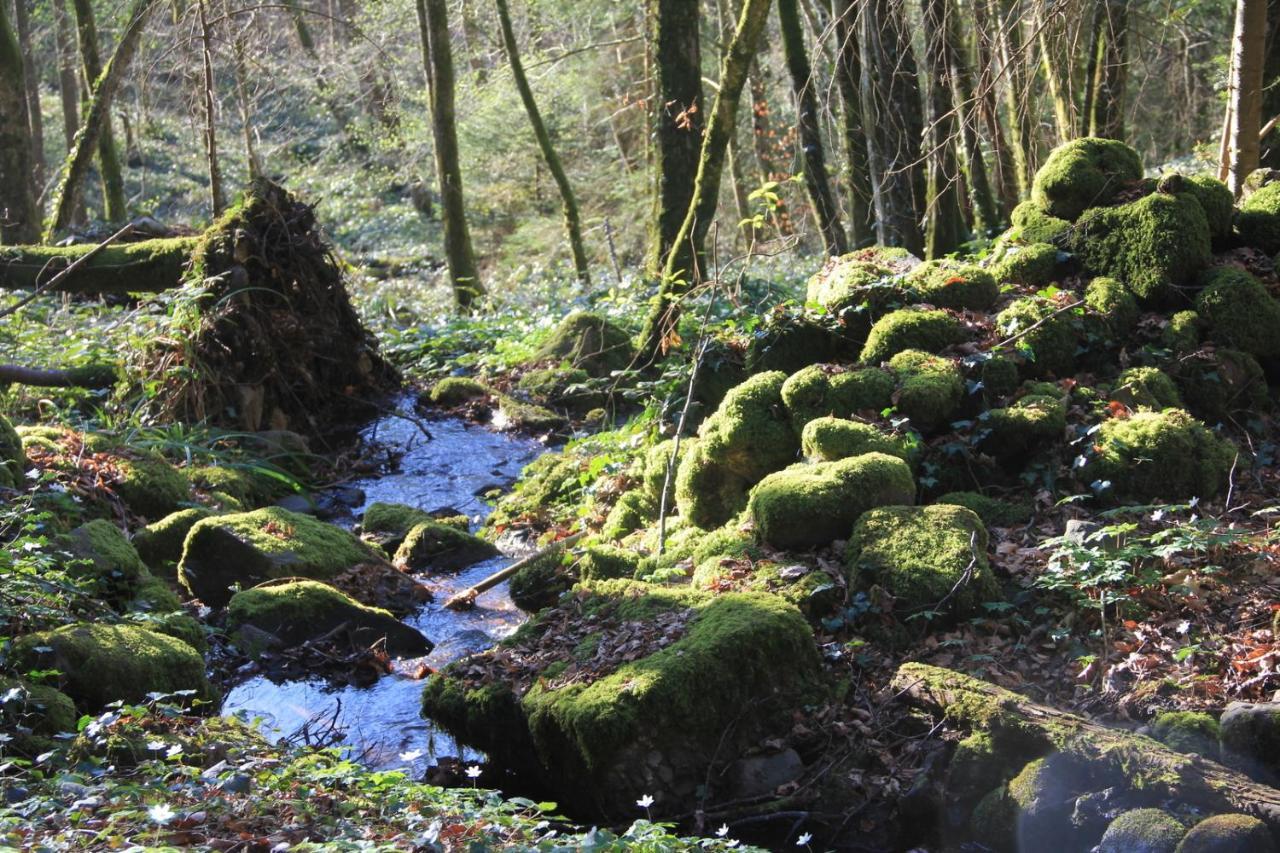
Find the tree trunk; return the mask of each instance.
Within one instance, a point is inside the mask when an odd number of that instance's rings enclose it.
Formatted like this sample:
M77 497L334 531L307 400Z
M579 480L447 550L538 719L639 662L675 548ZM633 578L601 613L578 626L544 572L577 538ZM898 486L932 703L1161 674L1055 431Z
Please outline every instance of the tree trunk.
M257 140L253 120L253 109L248 88L248 78L243 29L234 35L232 39L233 71L237 107L240 118L247 170L251 181L263 175L263 168L257 148ZM252 12L249 19L251 27L254 16Z
M663 268L692 201L697 173L704 126L699 37L699 0L649 0L647 15L649 30L648 45L656 90L650 113L653 145L654 207L651 220L647 266L651 274L657 275Z
M1021 10L1016 0L1010 3L1007 9L1001 9L1001 0L990 0L994 14L1000 59L1001 73L1005 80L1004 95L1006 118L1010 128L1010 139L1019 197L1029 196L1033 174L1037 167L1038 159L1030 109L1031 93L1027 85L1027 75L1021 57L1033 50L1034 43L1024 41L1021 26ZM1028 58L1027 67L1035 67Z
M346 134L351 124L350 112L333 95L332 88L326 78L322 60L320 56L313 36L305 18L305 11L299 4L298 0L283 0L289 12L299 44L308 59L316 81L317 92L338 126L340 133Z
M876 241L874 203L868 160L867 137L865 130L859 88L862 74L857 33L857 10L854 0L835 0L835 30L838 43L835 73L842 104L843 118L842 126L846 160L845 166L851 224L851 242L854 247L870 246Z
M1000 229L1001 218L991 184L978 132L977 99L971 73L964 56L962 37L959 30L959 16L956 6L947 0L939 0L945 16L943 49L946 59L951 88L952 101L960 133L958 140L962 157L961 164L977 228L992 235Z
M31 180L33 165L23 59L14 30L9 20L7 4L0 1L0 244L33 242L39 235L39 217Z
M1068 48L1066 27L1049 20L1045 10L1041 9L1036 23L1042 57L1042 68L1053 107L1059 143L1069 141L1077 137L1076 114L1075 106L1071 94L1071 55Z
M565 227L577 276L585 285L590 281L589 265L582 237L579 211L573 191L540 113L519 57L518 48L506 0L495 0L498 13L504 47L507 54L514 80L527 114L541 153L560 193Z
M416 0L425 72L427 77L438 184L440 188L444 246L456 308L463 313L470 313L484 290L480 280L465 211L455 113L455 77L447 14L447 0Z
M995 57L998 51L997 34L991 33L991 17L988 13L987 0L973 0L973 12L976 31L974 45L977 70L977 101L975 105L990 140L994 156L993 170L1000 203L1006 218L1019 201L1020 187L1014 148L1010 143L1001 121L998 105ZM1010 86L1012 81L1004 80L1004 86Z
M1091 98L1088 102L1089 135L1124 140L1124 93L1127 76L1128 0L1099 0L1098 13L1101 20L1098 30L1099 38L1091 60L1096 64L1090 86Z
M106 150L98 145L104 134L110 134L109 112L112 100L120 86L134 57L148 18L158 0L135 0L126 26L110 61L96 80L83 121L62 169L58 186L53 197L53 212L44 236L46 241L51 241L57 232L67 227L78 205L84 179L96 148L102 155ZM121 193L119 213L123 216L123 184L116 182L116 189ZM114 161L118 171L119 162L115 158L115 145L111 140L109 161ZM89 0L75 0L77 8Z
M960 131L953 108L952 89L948 64L947 29L948 11L945 0L923 0L922 6L928 83L929 123L927 165L927 193L925 254L927 258L939 258L956 251L969 237L961 209L961 187L956 158L956 147Z
M121 165L110 113L111 100L123 79L125 69L121 69L119 76L104 102L96 121L98 126L91 129L98 155L104 202L103 218L112 223L122 223L128 218ZM94 13L91 0L72 0L76 20L84 77L88 84L84 126L89 128L90 116L102 85L104 74ZM131 24L139 9L145 8L143 15L149 14L151 3L147 0L137 0L134 13L129 19ZM129 62L138 43L136 38L128 53ZM69 224L69 220L56 227L61 228ZM78 196L80 188L76 186L74 195ZM60 200L55 195L55 206ZM115 55L121 55L118 46ZM55 221L59 215L55 209Z
M835 256L848 252L848 240L840 220L839 209L829 182L821 133L816 83L810 66L796 0L778 0L778 11L785 55L798 113L798 137L801 148L806 188L826 253Z
M23 59L25 89L27 98L33 169L32 178L34 196L39 199L46 177L47 166L45 158L42 114L39 91L39 80L31 40L29 13L26 0L14 0L15 20L19 45Z
M1229 126L1230 152L1227 183L1237 197L1248 174L1258 167L1260 159L1259 134L1262 124L1261 116L1263 71L1267 16L1267 0L1238 0L1233 38L1231 88L1229 95L1230 122Z
M59 273L86 255L92 256L51 290L59 292L96 294L159 292L179 286L192 253L200 241L198 236L147 240L134 243L115 243L104 248L91 244L64 246L26 245L0 250L0 290L31 290L45 285Z
M1267 6L1267 17L1262 116L1264 124L1280 114L1280 0L1269 0ZM1269 168L1280 168L1280 129L1273 129L1266 137L1260 140L1260 165ZM1191 75L1186 75L1190 80L1195 78ZM1189 56L1185 62L1190 63Z
M222 214L226 205L218 156L216 132L216 98L211 39L204 0L198 0L197 9L200 32L203 75L202 79L201 94L205 124L204 137L212 214L214 219Z
M80 95L75 53L75 40L70 19L66 7L65 0L52 0L56 31L56 42L59 66L59 83L63 117L64 138L67 149L71 148L79 123L79 105Z

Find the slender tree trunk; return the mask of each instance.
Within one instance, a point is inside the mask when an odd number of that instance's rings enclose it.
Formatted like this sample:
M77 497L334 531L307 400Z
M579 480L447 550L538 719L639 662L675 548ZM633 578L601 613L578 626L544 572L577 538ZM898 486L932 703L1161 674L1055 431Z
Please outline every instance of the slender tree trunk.
M774 148L776 133L771 124L771 112L768 93L768 76L764 61L767 55L762 53L753 61L749 74L750 105L752 113L752 142L761 184L784 181L787 177L776 164ZM794 232L786 199L779 195L772 214L779 234L786 236Z
M1268 0L1263 89L1262 119L1265 124L1280 114L1280 0ZM1273 129L1260 143L1260 165L1270 168L1280 168L1280 129ZM1186 80L1196 80L1195 76L1190 73L1190 59L1188 56L1184 62ZM1194 103L1192 97L1188 93L1187 102Z
M32 243L39 235L39 218L31 179L33 164L23 59L14 28L9 19L8 5L0 1L0 244Z
M1230 117L1229 133L1230 153L1227 183L1234 194L1238 195L1248 174L1258 167L1260 157L1258 136L1262 123L1261 115L1263 71L1267 15L1267 0L1238 0L1233 38L1231 87L1229 99Z
M1064 142L1077 137L1075 107L1071 95L1071 55L1068 48L1066 27L1059 22L1049 20L1043 7L1036 22L1042 57L1042 69L1054 111L1059 141Z
M200 33L203 74L201 92L205 124L204 137L212 214L214 218L220 216L226 206L218 155L216 129L216 99L211 37L204 0L197 0L197 10Z
M104 196L104 218L111 223L123 223L128 217L121 164L110 113L113 91L108 94L98 121L100 125L94 132ZM96 100L102 84L103 70L95 19L91 0L72 0L76 20L82 61L91 100ZM87 127L92 104L88 104L85 111L85 123ZM123 79L123 68L119 79L113 88L117 88ZM136 42L129 50L129 61L136 47ZM150 2L137 4L146 7L149 14ZM57 227L65 227L69 220Z
M334 96L331 86L326 78L323 61L320 55L306 18L305 10L300 6L298 0L284 0L292 20L299 45L307 57L316 81L317 92L338 126L339 130L345 135L351 124L351 113Z
M952 87L948 65L947 32L947 10L945 0L923 0L922 6L929 88L928 93L929 124L927 164L927 195L925 253L928 258L937 258L956 251L969 236L961 209L961 181L956 159L956 146L961 132L953 110Z
M233 36L231 44L233 57L232 67L234 80L237 108L240 118L247 170L251 180L263 176L263 168L257 148L257 141L253 118L253 110L248 84L247 62L244 38L244 30L240 30ZM255 15L251 13L249 27Z
M1089 135L1124 140L1124 93L1127 76L1128 9L1128 0L1099 0L1099 15L1101 19L1100 42L1096 47L1095 59L1096 65L1091 87L1092 98L1088 103Z
M842 103L843 118L842 127L845 151L845 163L848 205L850 212L852 246L861 247L872 245L876 241L873 193L868 160L867 137L865 130L859 88L862 74L857 33L857 10L854 0L835 0L835 30L838 43L835 76Z
M648 41L656 95L650 109L653 142L654 206L651 223L647 265L652 275L661 272L690 206L693 196L704 127L699 30L699 3L695 0L649 0L647 16L650 31Z
M64 0L53 0L53 9L59 73L59 88L62 111L65 148L70 151L79 125L79 107L81 99L76 42L73 25ZM83 223L87 219L82 197L71 215L71 224Z
M44 236L46 241L51 241L56 233L67 227L78 204L84 180L92 160L94 150L102 151L99 142L103 134L108 132L110 127L109 114L111 103L123 80L134 57L148 18L159 0L135 0L126 25L112 57L94 85L88 107L60 175L58 186L53 197L52 214ZM116 153L113 140L110 151L113 159ZM76 0L77 5L88 0ZM120 183L121 201L123 189Z
M1010 138L1019 197L1029 196L1032 177L1037 167L1038 159L1029 105L1032 98L1027 82L1026 67L1035 67L1029 60L1024 67L1021 57L1033 49L1033 43L1024 41L1021 26L1021 9L1018 0L1012 0L1006 9L1001 9L1000 0L990 0L997 26L1001 71L1005 84L1003 88L1006 117L1011 131Z
M440 187L444 245L456 306L460 312L469 313L484 292L480 279L466 217L455 115L455 77L447 14L447 0L416 0L424 63L428 86L438 183Z
M32 179L35 197L39 199L46 177L47 167L44 150L43 118L40 101L39 80L31 40L29 12L26 0L14 0L15 18L19 45L23 58L25 88L28 107L33 168Z
M735 132L729 143L727 164L730 172L735 208L741 226L736 235L743 238L748 248L755 244L759 236L750 221L754 216L750 202L750 193L742 160L741 135L739 128L735 127ZM732 39L734 20L730 9L726 9L726 0L716 0L715 6L721 43L721 62ZM739 4L735 3L732 11L736 12Z
M521 62L506 0L495 0L503 41L515 83L526 111L541 153L560 193L565 227L577 276L584 284L590 281L589 265L582 237L579 211L573 191L540 113Z
M1003 127L998 106L995 59L998 35L991 32L991 21L985 0L972 0L974 21L976 29L974 45L977 70L977 109L982 123L986 128L994 156L993 168L998 195L1005 217L1019 202L1018 166L1015 161L1014 148L1010 143ZM1009 86L1010 80L1003 83Z
M798 138L801 149L805 183L813 212L827 255L841 255L848 251L848 240L840 220L839 209L829 182L821 133L816 84L809 61L796 0L778 0L777 5L785 55L798 113Z
M952 102L959 127L959 142L961 157L961 167L967 188L976 226L984 231L993 232L999 229L1001 218L991 184L978 132L977 99L970 70L965 60L959 28L959 12L951 0L938 0L945 15L943 46L951 87Z

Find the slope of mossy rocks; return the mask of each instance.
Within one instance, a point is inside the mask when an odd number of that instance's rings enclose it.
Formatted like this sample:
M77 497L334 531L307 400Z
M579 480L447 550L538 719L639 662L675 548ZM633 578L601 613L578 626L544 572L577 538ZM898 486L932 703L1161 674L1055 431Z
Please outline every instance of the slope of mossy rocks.
M1143 168L1140 158L1134 150L1120 141L1093 137L1086 137L1061 145L1052 152L1034 177L1031 201L1047 215L1073 223L1088 209L1107 205L1122 189L1143 179Z
M625 580L590 584L495 648L452 665L429 680L423 692L423 712L459 739L484 751L503 765L537 773L562 805L630 819L641 796L655 797L651 814L672 814L685 809L709 778L764 737L788 731L792 710L818 698L818 657L809 628L799 610L774 595L758 593L710 594L689 589L658 588ZM701 793L711 802L725 795L716 781Z
M203 659L191 646L177 639L136 626L95 623L81 623L27 635L17 640L12 648L11 663L21 670L54 669L59 670L58 686L83 712L92 713L117 700L135 703L143 701L149 693L168 693L190 691L203 698L211 698L212 691L206 678Z
M636 354L628 334L602 315L584 311L580 311L567 315L556 327L534 356L535 361L562 362L583 370L592 377L605 377L616 371L628 369Z
M493 544L464 530L436 520L424 520L413 525L405 535L394 556L394 563L408 571L456 571L498 555L499 551Z
M137 530L130 539L138 554L148 567L172 577L176 577L176 564L181 559L185 541L190 530L197 522L214 514L212 510L202 507L193 507L172 513Z
M1158 500L1180 501L1196 497L1207 499L1217 496L1224 488L1237 455L1237 448L1228 440L1220 437L1182 409L1168 409L1160 412L1140 411L1127 418L1112 418L1104 421L1096 437L1095 455L1086 468L1087 475L1110 484L1106 491L1115 499L1133 500L1140 503Z

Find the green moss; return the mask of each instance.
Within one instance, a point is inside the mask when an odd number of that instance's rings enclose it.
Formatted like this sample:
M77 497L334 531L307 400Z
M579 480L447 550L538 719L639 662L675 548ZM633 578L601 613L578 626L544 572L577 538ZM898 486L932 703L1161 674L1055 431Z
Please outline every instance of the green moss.
M22 440L8 419L0 412L0 486L15 488L24 482L24 478L28 465Z
M795 465L766 477L752 490L749 507L760 540L780 549L804 549L847 537L855 521L870 508L890 504L906 504L914 501L915 485L908 465L900 458L880 453L869 453L835 462Z
M184 587L210 607L225 605L231 595L229 588L236 583L245 588L269 579L291 577L327 580L358 564L378 559L376 552L346 531L313 518L276 507L269 507L251 512L216 516L197 521L188 534L179 568L179 578Z
M1001 336L1007 339L1024 332L1015 343L1016 349L1026 360L1024 370L1029 375L1040 377L1051 375L1063 377L1073 373L1078 345L1078 335L1072 315L1068 312L1058 313L1063 306L1039 295L1017 299L996 316L996 326Z
M1096 456L1085 470L1090 479L1110 480L1115 498L1147 502L1158 499L1177 501L1195 497L1212 498L1225 486L1237 451L1231 442L1219 437L1186 412L1178 408L1160 412L1140 411L1127 418L1104 421L1097 435Z
M752 335L745 354L745 366L748 374L777 370L792 373L806 366L841 358L848 346L848 341L839 332L831 327L830 318L817 316L798 310L789 310L779 307L767 314L764 322Z
M1017 284L1033 287L1042 287L1056 280L1059 272L1062 254L1056 246L1048 243L1033 243L1023 246L1008 246L997 261L991 268L992 275L1000 284Z
M1155 738L1176 751L1184 753L1193 753L1216 760L1219 750L1219 740L1221 731L1218 721L1212 716L1203 712L1181 711L1171 711L1158 714L1151 723L1152 734Z
M552 367L530 370L520 378L517 387L536 401L562 408L581 414L607 401L607 395L592 387L590 375L584 369Z
M1173 853L1187 829L1176 819L1161 809L1145 808L1127 811L1119 815L1110 823L1097 848L1095 853Z
M122 460L119 465L120 478L115 485L117 491L130 510L146 517L158 518L173 512L191 500L191 485L183 473L158 455Z
M518 400L508 395L499 395L499 412L494 421L502 428L535 433L551 432L566 427L567 421L565 417L544 407Z
M1116 140L1087 137L1065 143L1052 151L1034 177L1031 199L1038 208L1050 216L1073 222L1087 209L1106 205L1127 185L1141 180L1143 176L1142 160L1132 148Z
M1236 350L1220 348L1202 351L1180 358L1175 364L1173 376L1189 409L1195 414L1212 422L1224 421L1238 413L1254 414L1270 408L1267 385L1262 368L1253 356Z
M1102 320L1102 325L1117 343L1123 343L1127 335L1137 323L1139 316L1139 309L1135 297L1124 285L1112 278L1098 277L1090 282L1085 291L1085 305Z
M1176 848L1176 853L1275 853L1277 846L1266 823L1252 816L1241 814L1223 814L1207 818L1194 826L1185 836Z
M1002 461L1025 461L1026 457L1035 450L1061 442L1066 431L1066 404L1058 395L1028 394L1007 407L988 410L979 418L981 428L988 432L982 442L983 449Z
M1170 316L1167 322L1162 328L1161 339L1162 343L1176 354L1182 354L1191 352L1199 348L1201 336L1201 323L1199 315L1194 311L1187 310L1177 312Z
M611 509L600 532L601 537L606 541L615 542L644 527L658 515L658 507L645 491L633 490L622 495Z
M184 543L187 535L196 522L213 515L211 511L202 507L194 507L173 513L138 530L132 538L132 543L141 559L150 567L157 570L167 569L169 574L174 574L171 564L175 564L181 559Z
M914 443L904 436L893 435L872 424L832 417L822 417L810 421L802 430L801 443L803 455L812 462L834 461L871 452L879 452L898 457L909 463L914 463L916 454Z
M896 409L910 420L912 426L922 432L932 432L945 426L960 403L964 392L963 376L957 365L946 359L916 350L906 350L894 356L888 363L888 368L898 381L896 396Z
M184 278L185 267L200 238L178 237L153 239L129 243L116 243L99 249L96 243L67 246L26 245L0 248L0 258L11 270L10 275L21 274L30 275L33 285L39 273L48 274L62 269L92 253L92 257L82 263L80 274L93 276L95 293L114 293L162 292L178 286Z
M221 466L199 466L185 470L189 480L195 487L204 491L230 496L243 507L255 507L286 492L288 488L283 480L246 468L219 465Z
M400 547L409 531L418 523L433 520L429 514L419 509L407 505L387 502L374 502L366 508L361 518L360 531L362 537L376 543L390 554Z
M526 466L514 490L500 498L489 520L490 525L497 527L545 515L554 509L575 500L584 488L579 476L586 463L578 457L559 452L550 452L542 455Z
M606 377L614 371L627 369L634 358L635 352L627 333L602 316L590 312L580 311L569 314L557 326L535 355L535 360L551 360L568 363L575 368L581 368L593 377Z
M114 524L103 519L96 519L82 525L59 539L58 546L72 555L74 562L69 568L73 575L92 577L100 593L115 603L126 601L133 596L148 573L137 551Z
M244 626L251 626L279 637L285 644L294 645L326 635L345 624L353 642L364 647L385 638L387 652L398 656L418 656L428 654L432 644L417 631L397 620L387 611L362 605L331 586L313 581L292 581L241 591L231 598L227 608L227 628L233 634Z
M1235 205L1233 195L1226 184L1209 175L1194 175L1183 179L1178 191L1187 193L1196 199L1204 213L1209 226L1211 241L1215 247L1224 246L1231 237L1235 212Z
M736 519L720 528L705 534L695 541L688 553L695 566L715 557L757 560L763 558L763 552L756 544L754 538L748 530L744 530L741 522Z
M690 441L680 441L677 449L675 439L667 439L649 448L644 454L639 471L644 493L655 508L661 503L665 484L668 511L675 507L674 493L676 474L680 464L692 445ZM677 454L673 460L672 453Z
M1068 221L1048 214L1032 200L1026 200L1017 205L1013 210L1011 216L1012 227L1008 234L1009 238L1026 243L1053 243L1063 237L1072 224Z
M493 393L488 387L476 380L469 377L448 377L434 384L430 391L430 401L439 406L451 407L458 406L476 399L486 399Z
M633 551L606 545L594 545L585 547L576 564L576 570L579 577L584 580L601 580L622 579L635 577L642 567L642 557Z
M1273 182L1261 187L1250 194L1239 203L1235 223L1237 232L1241 240L1245 245L1257 248L1270 255L1280 252L1280 182Z
M1181 407L1181 399L1173 380L1161 370L1151 367L1128 368L1120 374L1109 395L1109 399L1121 403L1133 411L1142 408L1156 410Z
M712 556L698 563L691 580L692 587L719 592L748 592L771 593L794 605L810 620L816 620L830 613L842 601L843 589L825 572L807 565L793 563L788 565L772 560L750 560L719 556Z
M1260 357L1280 356L1280 301L1273 299L1261 282L1245 270L1232 266L1215 268L1206 278L1206 286L1197 297L1196 306L1199 315L1207 324L1210 336L1215 342Z
M782 388L782 399L791 416L794 427L799 431L809 421L822 416L850 417L860 412L879 412L889 407L895 386L893 374L879 367L858 368L851 370L833 365L815 364L798 371L787 379Z
M13 647L13 661L18 669L58 669L61 673L62 689L84 712L95 712L113 701L142 702L150 692L167 693L182 690L193 690L206 698L212 695L204 670L204 660L189 645L177 639L135 626L86 623L61 627L55 630L28 635L17 640Z
M395 554L394 561L396 565L415 571L456 571L498 555L498 549L491 543L454 526L433 520L425 520L414 525L405 536Z
M973 512L960 506L937 504L923 507L889 506L872 509L861 516L854 527L847 551L847 562L853 581L864 588L873 584L881 586L893 596L897 607L904 615L941 609L944 613L963 616L973 613L979 603L997 598L999 590L986 557L988 537L980 518Z
M1221 716L1220 727L1222 751L1230 760L1233 765L1259 776L1265 782L1280 776L1280 704L1261 702L1257 703L1231 702Z
M1174 196L1157 192L1136 201L1116 207L1093 210L1081 218L1073 238L1073 245L1085 268L1096 275L1109 276L1124 282L1140 300L1159 303L1167 301L1177 294L1177 288L1190 283L1211 259L1209 227L1203 210L1195 200L1187 196Z
M975 731L957 743L947 767L946 789L949 796L963 803L973 803L989 791L1006 781L1007 758L997 749L991 733L983 731Z
M990 273L975 265L947 259L937 259L923 262L904 277L905 284L913 290L918 301L949 309L983 311L988 310L999 297L999 287Z
M992 355L981 363L980 374L986 400L993 400L1009 396L1017 390L1020 379L1018 365L1013 359L999 355Z
M937 498L934 503L960 506L975 512L987 526L1006 527L1024 523L1030 520L1032 513L1031 505L1024 503L1017 503L987 496L976 492L958 491L944 494Z
M9 738L5 744L7 753L31 758L52 748L57 744L56 735L76 732L78 717L73 701L61 691L47 685L32 683L18 679L0 678L0 724Z
M1016 826L1018 807L1009 795L1007 786L1002 785L987 793L979 802L972 812L970 819L970 827L973 838L999 851L1016 851Z
M871 365L878 365L906 350L919 350L935 354L948 347L963 341L966 337L962 323L954 316L945 311L917 309L913 308L894 311L886 315L874 324L859 357L862 362Z
M554 605L561 595L572 586L572 579L563 566L563 551L555 550L525 565L512 576L509 587L510 595L517 607L526 612L533 613Z
M890 308L903 304L905 298L900 277L919 262L904 249L885 247L871 247L852 252L838 258L831 259L807 284L807 302L821 306L831 313L842 316L842 320L864 326Z

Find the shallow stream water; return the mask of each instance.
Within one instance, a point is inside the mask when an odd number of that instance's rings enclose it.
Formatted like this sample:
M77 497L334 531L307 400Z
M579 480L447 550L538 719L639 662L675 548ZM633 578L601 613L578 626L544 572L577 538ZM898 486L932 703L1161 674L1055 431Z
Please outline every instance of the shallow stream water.
M331 729L341 733L334 744L369 766L382 769L423 766L441 755L473 760L478 757L419 714L422 681L409 676L424 663L434 669L489 646L513 632L525 618L511 602L505 582L480 596L474 609L458 612L443 608L443 601L522 556L514 554L494 558L453 574L435 574L422 578L434 591L434 601L404 620L436 643L433 652L425 658L395 661L396 670L368 688L332 687L321 679L275 683L262 676L251 678L227 692L222 714L258 721L259 729L271 740L297 735L305 726L313 737ZM390 449L401 457L395 471L347 484L363 492L365 501L356 514L375 501L402 503L428 511L451 509L471 517L474 528L491 510L481 495L494 488L511 486L524 466L546 450L538 442L522 437L499 433L455 419L419 420L407 400L402 406L406 416L392 415L372 423L360 436L367 445Z

